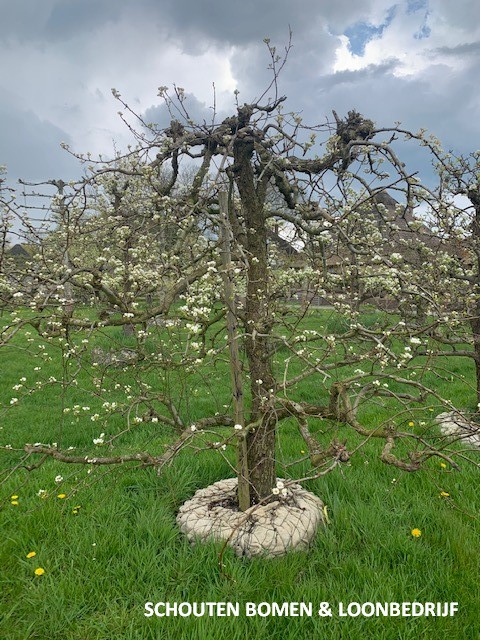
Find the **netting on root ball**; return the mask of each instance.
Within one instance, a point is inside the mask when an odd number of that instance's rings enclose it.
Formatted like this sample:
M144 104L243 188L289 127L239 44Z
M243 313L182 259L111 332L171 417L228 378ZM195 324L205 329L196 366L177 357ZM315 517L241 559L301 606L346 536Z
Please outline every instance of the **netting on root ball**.
M177 522L181 530L191 542L212 540L226 541L235 551L237 555L250 557L259 556L275 557L283 555L291 551L306 549L314 537L319 526L324 522L323 511L324 505L320 499L297 484L289 485L285 496L267 504L256 505L244 512L238 511L237 498L237 478L218 481L204 489L198 490L193 497L182 505L177 516Z
M458 440L473 447L480 448L480 425L469 420L459 412L452 411L439 414L436 418L436 422L440 425L440 429L443 435L447 436L451 436L454 441Z

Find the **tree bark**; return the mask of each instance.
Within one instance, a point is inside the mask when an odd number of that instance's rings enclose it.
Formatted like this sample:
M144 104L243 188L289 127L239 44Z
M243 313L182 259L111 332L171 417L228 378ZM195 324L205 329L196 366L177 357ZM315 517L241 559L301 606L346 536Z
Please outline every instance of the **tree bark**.
M468 192L468 196L474 206L475 210L472 226L473 245L475 254L476 264L476 281L474 285L475 295L475 303L473 316L470 322L473 340L474 358L476 370L476 381L477 403L480 403L480 186L470 188Z
M238 138L234 145L234 173L241 200L246 232L244 249L248 258L247 287L245 315L245 346L250 380L252 401L250 422L257 425L246 434L248 467L251 488L250 501L252 505L267 498L276 484L275 440L276 432L276 421L274 412L268 410L269 389L274 389L274 381L269 350L271 323L268 310L269 294L268 262L267 255L267 232L263 201L257 194L252 163L254 149L253 142L247 139Z
M474 358L476 375L476 391L477 403L480 403L480 322L478 318L476 318L470 322L471 325L473 336Z

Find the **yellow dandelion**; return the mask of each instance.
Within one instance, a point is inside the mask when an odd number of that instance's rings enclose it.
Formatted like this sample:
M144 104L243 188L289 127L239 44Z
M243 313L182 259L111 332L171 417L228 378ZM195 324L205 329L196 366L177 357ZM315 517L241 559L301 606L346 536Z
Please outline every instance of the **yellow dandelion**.
M76 515L78 514L81 507L82 506L79 505L75 506L72 510L72 514Z
M61 499L65 499L67 497L65 493L61 493L57 495L57 498Z
M20 505L18 504L20 503L16 500L12 500L11 503L11 505L16 506Z
M411 535L416 538L420 537L422 534L421 530L417 528L413 528L411 532Z
M12 495L11 498L11 500L18 500L19 496L17 495Z
M39 567L34 571L35 575L40 576L44 574L45 573L45 569L41 567Z
M303 450L300 451L301 454L305 454L305 451Z
M36 556L36 552L34 551L29 552L26 556L26 558L30 559L31 558L35 557Z
M451 495L448 492L442 491L440 493L441 498L442 497L448 497Z
M442 469L446 469L447 467L447 466L444 462L440 462L440 466Z
M415 426L415 423L413 421L409 421L408 424L409 427L411 427Z

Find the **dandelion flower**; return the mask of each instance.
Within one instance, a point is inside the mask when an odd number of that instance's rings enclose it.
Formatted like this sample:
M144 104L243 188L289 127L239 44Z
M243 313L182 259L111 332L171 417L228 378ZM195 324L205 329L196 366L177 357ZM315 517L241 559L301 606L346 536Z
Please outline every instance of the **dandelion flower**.
M408 424L409 427L411 427L415 426L415 423L413 421L409 421Z
M32 558L36 556L36 552L34 551L29 552L26 556L27 560L28 559Z
M39 567L34 571L35 575L40 576L44 574L45 573L45 569L41 567Z
M448 497L451 495L447 492L443 491L440 492L440 497Z
M11 500L18 500L19 496L17 495L12 495L11 498Z
M442 463L441 461L440 466L442 469L446 469L447 467L447 466L443 461Z
M417 528L413 528L411 532L411 535L416 538L419 538L422 534L421 530Z
M57 495L57 498L61 499L65 499L66 498L66 494L65 493L61 493Z
M12 500L11 503L11 505L16 506L20 505L18 504L20 503L16 500Z

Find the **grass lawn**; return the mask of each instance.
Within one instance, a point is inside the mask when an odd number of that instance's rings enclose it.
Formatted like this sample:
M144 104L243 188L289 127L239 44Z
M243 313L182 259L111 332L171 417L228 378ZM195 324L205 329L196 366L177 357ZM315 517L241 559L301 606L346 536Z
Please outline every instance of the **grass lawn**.
M0 607L0 638L7 640L140 640L169 638L191 640L297 639L417 639L426 638L477 639L480 635L480 496L478 490L478 469L463 462L459 473L435 458L420 472L409 475L378 461L379 443L370 442L347 464L320 479L305 484L327 504L330 522L318 535L310 550L274 560L246 560L226 550L223 571L218 567L220 544L190 546L179 532L174 521L178 507L198 489L232 474L233 453L184 451L159 478L152 469L140 469L131 464L113 468L66 465L48 461L37 469L9 472L21 455L14 450L25 442L55 442L91 453L93 437L122 430L121 415L112 415L110 422L90 420L100 403L83 372L78 375L79 385L61 393L62 370L57 348L38 349L38 337L23 335L0 352L0 445L11 445L14 451L0 449L1 602ZM459 602L459 611L454 617L339 617L339 602L414 602ZM177 390L189 420L217 410L230 400L228 370L219 367L187 388ZM239 602L239 617L144 617L146 602ZM474 407L473 368L468 359L449 359L440 379L435 379L436 388L459 408ZM141 423L116 441L114 453L147 450L157 454L167 439L158 425ZM312 602L314 615L301 617L245 616L245 602ZM303 444L293 424L286 422L278 445L284 457L300 457ZM364 418L373 422L388 413L388 405L377 404L365 411ZM307 380L299 392L306 400L318 400L318 383ZM23 396L25 389L52 376L56 377L36 394ZM322 617L316 614L323 601L331 604L332 616ZM422 410L429 420L442 410L434 404ZM307 327L325 319L325 311L306 319ZM65 400L80 407L76 414L63 412ZM154 369L145 377L154 386L158 380ZM24 375L27 379L23 388L12 389ZM413 528L421 531L419 538L412 535ZM472 452L471 457L479 462L478 453ZM20 401L9 406L15 396ZM44 575L34 574L41 567Z

